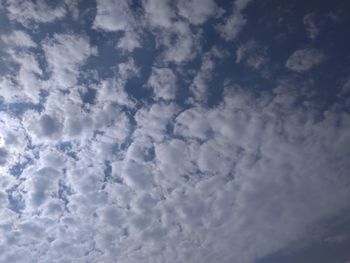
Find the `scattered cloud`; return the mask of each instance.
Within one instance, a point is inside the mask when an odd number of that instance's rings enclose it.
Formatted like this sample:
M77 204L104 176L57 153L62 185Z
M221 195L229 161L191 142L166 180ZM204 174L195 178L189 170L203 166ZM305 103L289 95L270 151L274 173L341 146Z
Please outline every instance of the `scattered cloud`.
M315 11L306 15L298 29L305 29L314 46L295 50L291 55L279 47L295 37L245 12L253 0L237 0L228 5L233 9L225 13L226 3L212 0L166 1L159 0L125 1L98 0L95 6L80 2L75 4L65 1L54 3L42 0L31 2L6 0L1 4L7 16L2 18L9 28L1 32L0 105L0 262L119 262L123 263L230 262L251 263L277 252L295 248L296 244L315 241L309 230L316 226L322 226L349 208L350 190L349 168L350 145L349 80L343 71L328 76L332 83L341 83L337 89L324 89L330 83L319 83L317 72L312 70L322 63L331 68L332 47L318 43L319 26ZM326 244L338 245L348 241L348 235L328 234L321 241ZM240 33L250 19L257 19L255 36L241 37ZM263 78L258 74L266 69L274 78ZM334 92L324 100L317 94ZM340 68L348 62L338 59ZM262 10L270 5L261 4Z
M16 31L12 31L9 35L3 35L1 36L1 40L8 46L15 46L31 48L31 47L35 47L37 46L36 44L26 32L18 30L14 30Z
M3 5L6 9L8 13L8 17L12 20L14 20L26 26L30 26L32 22L45 23L49 23L58 20L62 19L67 13L65 6L63 1L55 6L54 7L46 2L45 0L41 0L36 2L28 1L6 0Z
M151 75L148 81L148 85L153 88L153 91L156 98L158 98L166 100L171 100L175 99L176 95L177 85L177 78L176 76L171 69L167 68L157 68L153 67Z
M181 0L177 2L178 11L179 10L180 15L190 21L192 24L199 25L206 22L206 21L212 17L216 17L221 15L223 12L223 10L219 8L215 2L216 1L210 0L206 0L202 1L198 0L192 0L188 1L184 0Z
M242 63L253 69L259 69L266 64L268 59L267 56L267 48L260 45L255 41L251 40L239 46L236 52L236 62L237 64Z
M146 18L152 26L156 27L165 28L170 28L173 22L174 17L175 19L175 14L173 10L170 5L170 1L168 0L165 1L161 0L143 0L143 5L145 13Z
M247 22L247 20L244 15L243 13L245 8L253 1L251 0L239 0L234 2L232 14L225 19L225 21L217 26L217 29L222 38L223 38L227 41L232 41L236 38L243 28Z
M97 51L96 47L91 47L89 41L86 37L82 36L67 34L55 34L52 38L45 40L42 44L48 66L51 73L51 79L54 85L58 85L59 87L68 88L74 85L78 79L79 73L79 66L83 65L89 56L93 55L97 55Z
M134 21L133 18L132 13L129 7L129 1L125 0L116 2L112 0L97 0L97 14L94 21L94 28L103 30L108 31L127 31L131 29Z
M311 40L315 40L318 35L319 35L320 31L320 26L317 17L318 16L314 13L307 13L303 18L303 24L304 22L306 32L308 36Z
M326 55L324 53L317 49L311 48L305 48L307 49L302 49L294 51L290 57L288 59L285 65L287 68L293 71L300 72L305 72L310 70L316 66L320 64L326 59Z

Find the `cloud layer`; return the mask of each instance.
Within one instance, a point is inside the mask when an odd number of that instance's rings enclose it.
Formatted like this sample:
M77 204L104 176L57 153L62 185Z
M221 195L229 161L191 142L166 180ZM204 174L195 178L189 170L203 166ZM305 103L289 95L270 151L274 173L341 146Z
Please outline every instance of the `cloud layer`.
M252 263L275 253L311 242L324 233L318 229L329 220L348 211L350 195L349 161L350 151L349 76L333 72L331 45L313 45L323 34L315 12L303 9L298 23L304 43L292 43L281 51L288 41L288 18L277 14L276 37L266 40L251 30L255 25L268 32L273 25L250 16L266 6L250 0L237 0L227 5L214 0L166 1L151 0L135 1L97 0L95 7L82 2L72 6L67 0L54 3L47 1L28 2L7 0L0 5L8 29L0 31L2 66L0 74L0 262L159 262L164 263L187 262L231 262ZM331 90L324 87L329 79L333 85ZM341 238L328 240L347 240L345 233ZM280 10L289 9L281 4Z

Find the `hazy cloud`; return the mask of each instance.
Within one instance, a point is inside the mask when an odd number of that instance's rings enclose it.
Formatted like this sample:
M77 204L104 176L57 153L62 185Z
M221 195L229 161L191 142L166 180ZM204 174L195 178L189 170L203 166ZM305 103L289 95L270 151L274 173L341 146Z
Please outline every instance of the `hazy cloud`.
M324 61L326 57L324 53L316 49L310 48L306 48L308 49L303 49L297 50L289 57L285 65L287 68L293 71L300 72L305 72L310 70Z

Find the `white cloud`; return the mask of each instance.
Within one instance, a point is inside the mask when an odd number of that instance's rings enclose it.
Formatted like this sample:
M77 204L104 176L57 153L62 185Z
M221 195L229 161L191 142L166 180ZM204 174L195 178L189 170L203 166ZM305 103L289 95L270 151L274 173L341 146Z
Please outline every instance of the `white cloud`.
M152 26L159 27L169 28L172 25L175 14L170 5L170 1L168 0L143 0L143 4L145 12L145 15L148 20Z
M326 55L322 52L316 49L312 48L308 48L304 49L300 49L293 52L293 53L288 59L285 65L287 68L293 71L300 72L305 72L310 70L316 66L320 64L326 59Z
M260 45L255 41L251 40L239 46L236 52L236 62L237 64L242 62L249 67L255 69L260 69L263 65L267 63L267 52L266 47L264 47Z
M86 83L76 83L89 56L98 54L86 35L54 34L37 45L21 31L1 37L5 45L12 45L19 39L23 40L22 48L6 48L7 54L15 66L13 71L1 77L0 125L0 262L98 262L144 263L204 262L231 262L250 263L277 251L311 239L310 228L336 216L349 207L350 189L349 171L350 139L350 115L341 109L347 105L341 98L325 110L319 107L318 102L309 101L301 106L295 102L303 93L302 83L289 81L293 78L275 82L277 87L261 92L224 84L223 100L208 108L205 102L214 76L220 59L230 60L229 53L217 47L210 48L202 43L200 26L221 13L214 1L163 1L145 0L138 6L140 25L130 10L131 1L98 1L96 17L92 26L103 36L115 33L122 35L117 44L116 60L108 76L95 71L93 78L86 74ZM266 63L266 49L259 42L249 41L237 46L236 61L259 71ZM233 11L219 27L224 38L233 41L247 20L242 13L252 0L236 0L233 4ZM303 49L293 52L285 66L293 71L302 72L310 70L325 59L323 52L313 49ZM142 29L155 36L154 41L159 53L145 54L157 58L145 68L140 57L131 58L129 53L139 47ZM5 111L12 102L29 102L41 103L17 116ZM182 108L175 100L180 83L187 86L190 97ZM40 6L28 17L17 18L26 23L52 21L61 17L37 18ZM154 96L136 100L128 92L135 94L143 89L141 81L153 90ZM348 79L344 79L339 96L349 93ZM38 51L42 46L48 69L43 71L44 59ZM84 94L93 91L89 103L84 103ZM18 6L34 8L32 3L19 2ZM133 85L127 86L132 78L138 78ZM40 90L46 90L45 96L40 96ZM190 63L199 53L201 58ZM47 5L42 0L37 5Z
M57 114L51 114L46 113L40 114L32 110L26 112L24 116L23 123L25 128L29 133L33 140L37 143L50 142L50 141L54 142L58 140L62 135L63 126L62 121L63 116L57 116Z
M220 50L216 47L213 47L210 51L202 55L202 62L201 66L199 70L195 76L190 87L190 89L196 101L205 102L207 101L207 98L209 86L209 82L212 80L214 71L216 66L215 59L224 57L228 55L224 50Z
M132 15L132 13L129 7L129 1L127 0L118 1L108 0L97 0L97 14L94 21L94 29L101 29L107 31L127 31L131 29L133 25L134 21Z
M25 1L9 0L5 1L4 5L8 13L8 17L12 20L16 20L26 26L32 22L45 23L53 22L60 19L64 18L67 12L66 11L64 4L59 4L55 7L49 6L45 0L40 0L35 2L29 1Z
M127 61L119 63L117 67L117 71L115 75L110 78L101 80L95 87L97 91L96 100L96 107L104 107L105 104L116 103L121 106L125 106L129 108L135 107L135 102L128 94L125 89L125 85L129 79L139 76L139 67L135 63L134 59L130 58Z
M195 167L191 161L191 155L190 150L184 141L176 139L156 145L155 154L157 158L158 165L157 166L166 178L171 181L177 181L182 179L180 177L189 176L196 171Z
M182 112L177 116L176 121L174 126L174 130L175 134L180 134L185 136L189 138L198 138L203 140L210 136L211 129L210 124L207 118L200 118L205 115L206 109L204 108L191 108Z
M69 88L76 83L77 79L79 75L79 66L83 65L89 56L97 54L97 49L90 46L89 41L86 37L66 34L55 34L54 37L43 42L42 46L45 53L45 57L51 71L51 78L52 84L65 89Z
M306 108L294 108L288 104L281 103L283 96L277 93L258 98L243 90L229 91L227 86L222 104L210 109L204 107L190 108L177 115L177 108L174 104L158 103L138 110L135 116L136 125L129 146L113 155L104 155L107 150L99 150L102 144L119 141L114 137L108 140L109 132L128 125L121 121L121 113L115 105L98 106L93 114L108 114L93 122L99 123L101 133L76 148L76 160L46 144L38 153L38 157L34 164L21 175L21 192L26 205L22 219L13 219L15 225L9 232L16 241L0 260L15 255L20 256L19 244L30 244L35 247L45 246L47 253L42 255L30 253L34 258L44 261L56 255L59 261L94 260L112 261L117 257L122 262L175 262L211 262L219 256L221 262L231 262L234 258L247 263L283 248L292 242L303 238L309 226L337 213L347 206L349 195L347 173L349 165L345 157L349 152L350 138L347 131L350 126L349 114L330 110L319 120ZM42 126L40 132L52 137L56 130L39 121L45 114L52 117L52 106L32 123ZM111 160L112 171L108 178L104 171L106 158ZM176 138L171 137L172 124ZM41 237L50 238L50 242L44 241ZM124 136L120 142L128 140ZM15 228L18 234L15 239Z
M35 42L31 39L30 35L29 35L23 31L17 30L15 30L10 33L10 34L1 36L1 40L7 45L12 47L15 46L31 48L31 47L35 47L37 46Z
M222 37L227 41L231 41L235 39L241 31L247 22L247 21L241 13L235 13L229 17L225 20L223 24L218 24L217 29Z
M192 0L188 1L184 0L181 0L177 2L177 6L179 11L179 14L183 17L189 20L192 24L199 25L206 22L206 21L212 17L221 15L223 11L216 5L215 1L211 0Z
M177 88L177 78L176 76L171 69L167 68L158 68L154 67L153 66L151 75L148 81L148 85L153 88L153 91L156 98L158 98L166 100L171 100L175 99Z
M178 64L183 64L194 59L200 50L199 39L200 35L193 33L189 25L183 22L177 22L172 24L171 31L164 31L159 35L157 36L157 40L165 46L165 50L160 58L161 61L165 59L165 62L172 62Z
M135 115L135 121L136 119L138 129L134 133L135 136L147 136L151 137L154 141L162 141L166 136L167 126L172 123L172 120L177 112L179 110L175 104L171 103L157 103L159 104L154 104L150 107L146 107L139 109Z
M16 163L21 161L21 157L25 155L25 151L28 140L25 131L21 125L20 121L12 116L4 112L0 112L0 148L1 154L0 152L1 160L0 170L4 173L8 173L9 168Z
M116 47L124 51L132 52L134 49L142 47L140 42L141 42L139 37L135 32L131 31L127 31L123 36L118 42Z
M2 89L2 93L0 96L3 96L6 102L10 103L17 102L31 102L38 103L40 98L40 91L42 84L40 77L42 74L42 70L36 57L33 53L29 52L16 51L10 48L8 51L11 57L13 62L19 66L18 71L15 71L13 75L6 75L1 78L0 84Z
M234 3L233 11L231 15L225 19L223 23L220 24L216 27L222 38L223 38L227 41L231 41L235 40L235 39L241 31L247 22L247 20L244 15L243 13L245 8L253 1L251 0L236 0Z
M52 85L56 85L61 88L69 88L75 84L79 75L79 67L84 64L88 57L92 55L97 55L97 51L96 47L91 47L87 38L82 36L77 35L65 34L54 34L54 38L48 39L42 43L43 48L48 65L52 75L51 76Z
M60 176L60 172L50 167L43 167L37 171L33 171L33 169L27 170L23 177L27 179L22 186L24 191L26 192L27 200L26 208L28 213L33 213L42 206L49 202L49 201L53 196L57 196L58 192L58 180Z

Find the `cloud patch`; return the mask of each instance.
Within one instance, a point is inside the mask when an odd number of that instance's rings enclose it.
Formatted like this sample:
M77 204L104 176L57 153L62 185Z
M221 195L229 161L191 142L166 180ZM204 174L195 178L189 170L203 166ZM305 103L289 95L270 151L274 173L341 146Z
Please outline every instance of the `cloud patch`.
M317 49L311 48L305 48L307 49L302 49L294 51L291 55L286 62L285 66L289 69L300 73L309 71L310 70L320 64L326 59L326 55L321 51Z

